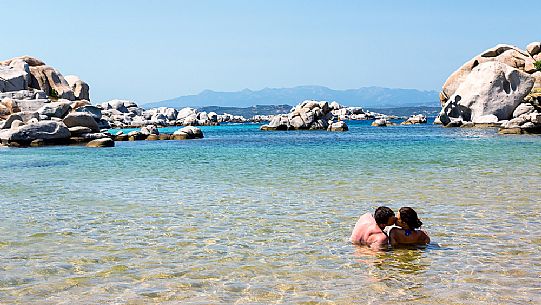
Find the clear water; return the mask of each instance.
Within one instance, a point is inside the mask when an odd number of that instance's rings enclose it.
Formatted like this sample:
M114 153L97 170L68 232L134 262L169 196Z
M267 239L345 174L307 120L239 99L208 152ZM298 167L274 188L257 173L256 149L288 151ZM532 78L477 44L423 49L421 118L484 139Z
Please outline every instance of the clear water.
M347 133L330 133L322 131L262 132L257 125L231 125L204 127L205 140L118 142L116 148L52 147L25 149L0 148L0 303L68 304L81 303L146 304L150 303L249 304L287 303L370 304L389 303L442 304L535 304L541 303L541 188L541 136L498 136L493 129L447 129L432 125L382 128L369 127L367 122L352 122ZM417 210L434 242L425 249L400 249L379 253L351 245L347 240L358 217L382 204L392 207L411 206Z

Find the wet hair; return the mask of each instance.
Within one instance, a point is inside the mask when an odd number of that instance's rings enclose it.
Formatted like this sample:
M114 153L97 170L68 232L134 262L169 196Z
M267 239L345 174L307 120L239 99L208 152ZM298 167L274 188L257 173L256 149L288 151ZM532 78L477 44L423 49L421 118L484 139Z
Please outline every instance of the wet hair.
M405 223L412 229L416 229L422 226L422 222L418 219L417 213L412 208L408 207L401 207L399 211L400 216L400 220Z
M395 214L391 209L387 207L382 206L380 207L379 207L375 210L374 217L377 224L387 224L390 217L394 217L396 215Z

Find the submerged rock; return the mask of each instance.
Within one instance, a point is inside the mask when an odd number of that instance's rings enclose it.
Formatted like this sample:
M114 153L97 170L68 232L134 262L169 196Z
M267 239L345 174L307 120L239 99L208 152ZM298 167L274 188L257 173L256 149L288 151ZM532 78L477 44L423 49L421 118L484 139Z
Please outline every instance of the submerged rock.
M330 124L327 130L330 131L337 132L341 132L348 131L349 129L347 125L344 121L340 121Z
M192 139L203 138L204 136L200 128L192 126L187 126L178 130L173 133L173 139L177 140L188 139Z
M89 147L114 147L115 145L114 141L112 139L108 138L102 138L94 140L93 140L87 143L86 146Z
M402 122L401 125L408 125L419 124L423 124L427 123L427 118L425 115L421 114L416 114L418 115L413 115L409 117L406 121Z

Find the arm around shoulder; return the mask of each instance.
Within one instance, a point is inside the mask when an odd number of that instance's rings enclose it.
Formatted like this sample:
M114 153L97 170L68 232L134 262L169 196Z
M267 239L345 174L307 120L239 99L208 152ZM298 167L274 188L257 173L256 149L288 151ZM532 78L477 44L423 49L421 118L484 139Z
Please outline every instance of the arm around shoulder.
M373 239L370 245L371 248L374 249L383 249L387 247L389 240L387 236L383 233L379 234L376 235L378 236L373 236Z

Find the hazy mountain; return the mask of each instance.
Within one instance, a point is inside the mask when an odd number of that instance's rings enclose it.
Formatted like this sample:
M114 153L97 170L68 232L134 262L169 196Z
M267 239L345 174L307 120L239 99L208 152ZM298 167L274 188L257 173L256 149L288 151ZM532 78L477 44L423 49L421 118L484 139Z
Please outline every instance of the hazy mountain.
M258 115L272 115L284 113L288 113L293 106L289 105L257 105L250 107L240 107L218 106L207 106L199 108L199 111L210 112L214 112L220 114L225 113L244 116L246 119ZM403 117L407 117L414 114L423 114L429 117L436 117L442 108L439 106L435 107L429 106L408 106L406 107L393 107L375 108L369 107L363 109L373 112Z
M248 118L252 117L256 115L274 115L283 113L287 113L291 110L292 106L290 105L255 105L257 106L245 107L240 107L218 106L207 106L198 108L199 111L210 112L214 112L219 114L226 113L236 115L240 115Z
M165 106L177 108L186 107L192 107L199 108L209 106L250 107L256 105L295 105L304 100L309 99L335 101L347 106L379 107L430 106L439 106L438 92L434 91L422 91L414 89L398 89L378 87L365 87L357 89L339 90L335 90L321 86L300 86L291 88L266 88L258 91L254 91L247 89L236 92L219 92L208 90L203 91L196 95L181 96L173 99L144 104L143 107L148 108Z

